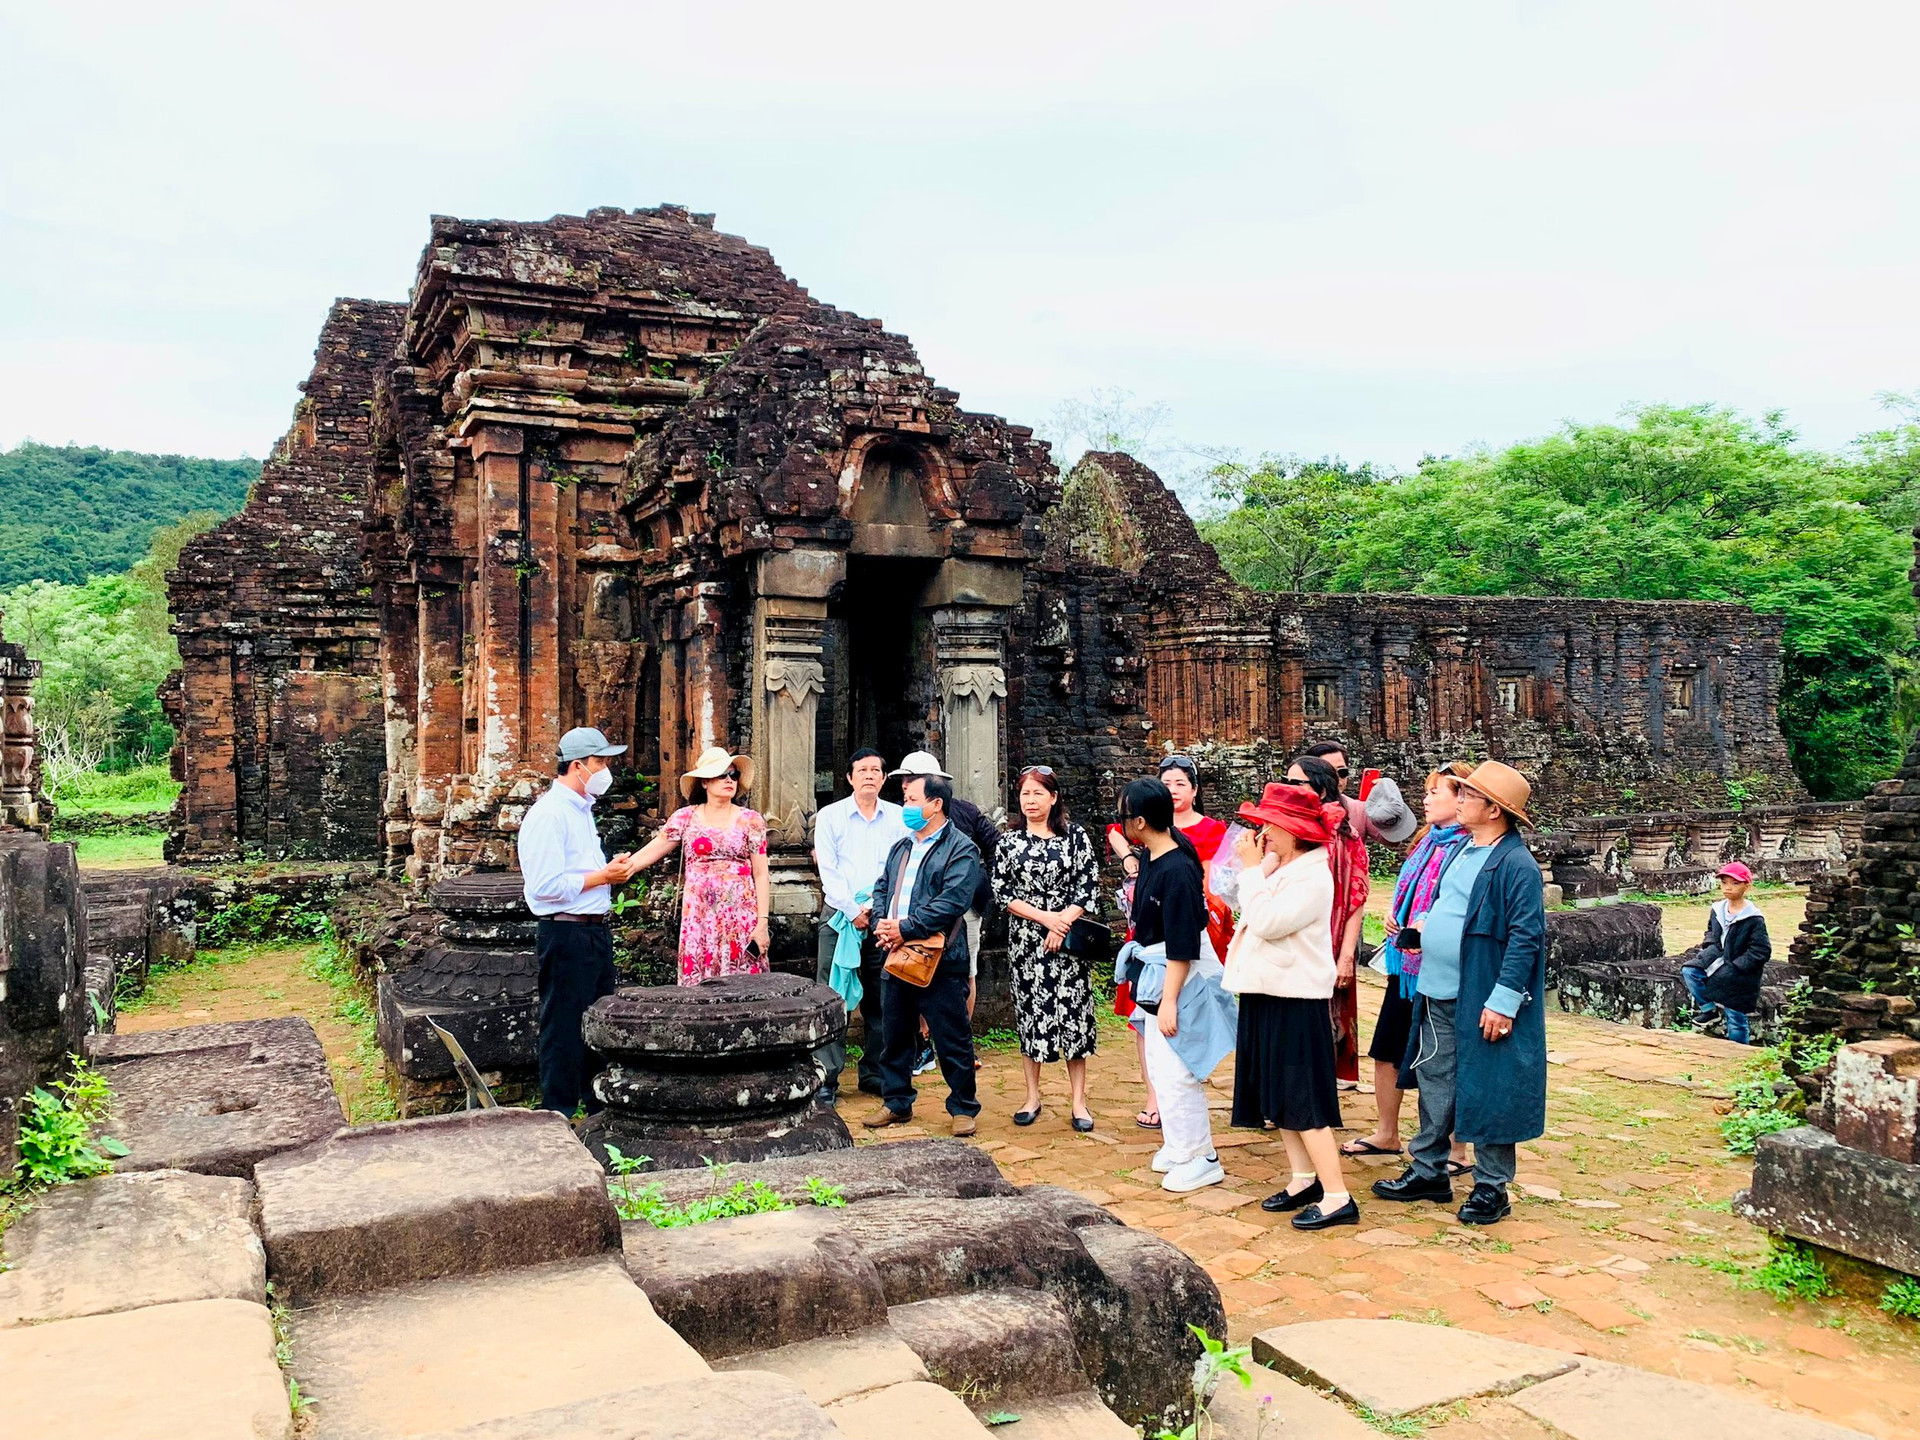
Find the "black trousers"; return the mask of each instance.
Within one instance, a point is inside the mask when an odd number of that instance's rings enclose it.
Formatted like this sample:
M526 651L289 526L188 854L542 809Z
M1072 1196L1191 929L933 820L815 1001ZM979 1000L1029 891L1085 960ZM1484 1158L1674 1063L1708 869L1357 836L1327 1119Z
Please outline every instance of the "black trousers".
M883 1045L879 1063L883 1102L896 1113L910 1113L917 1095L912 1082L912 1066L919 1050L919 1024L923 1017L949 1090L947 1105L949 1114L971 1116L979 1114L972 1033L967 1013L969 970L967 956L948 949L930 985L923 989L885 975L881 981Z
M883 1042L881 971L882 958L878 947L863 937L860 970L862 994L858 1009L864 1025L862 1050L857 1069L858 1084L862 1089L877 1091L880 1083L879 1061ZM820 1047L814 1052L827 1070L821 1093L829 1097L837 1095L846 1056L846 1042L844 1038ZM832 926L822 923L818 928L816 980L829 984L838 937Z
M603 1108L588 1086L598 1066L592 1062L582 1036L582 1018L592 1002L616 989L611 932L607 924L580 924L543 917L538 921L536 947L538 966L538 1065L542 1107L572 1117L583 1101L590 1114Z

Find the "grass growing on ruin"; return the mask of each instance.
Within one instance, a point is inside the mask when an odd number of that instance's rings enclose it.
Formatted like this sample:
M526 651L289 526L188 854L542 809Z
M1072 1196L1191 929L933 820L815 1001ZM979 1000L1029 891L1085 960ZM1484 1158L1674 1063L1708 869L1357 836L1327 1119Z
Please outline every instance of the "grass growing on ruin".
M6 1188L20 1196L110 1171L114 1159L129 1153L118 1140L98 1134L112 1100L106 1077L75 1056L69 1075L46 1086L36 1086L22 1101L18 1136L19 1160Z
M384 1055L377 1040L377 1014L369 988L328 924L323 937L303 966L304 974L326 986L333 997L333 1016L353 1031L353 1058L366 1089L358 1104L347 1103L349 1124L362 1124L399 1118L398 1104L387 1081Z
M610 1176L607 1189L622 1220L645 1221L659 1228L678 1228L744 1215L793 1210L797 1205L765 1181L737 1181L729 1188L679 1204L665 1200L660 1184L636 1185L631 1178L652 1160L648 1156L628 1156L610 1144L607 1148ZM819 1177L810 1175L805 1181L809 1204L838 1209L846 1204L842 1190ZM710 1163L708 1167L717 1187L729 1166Z

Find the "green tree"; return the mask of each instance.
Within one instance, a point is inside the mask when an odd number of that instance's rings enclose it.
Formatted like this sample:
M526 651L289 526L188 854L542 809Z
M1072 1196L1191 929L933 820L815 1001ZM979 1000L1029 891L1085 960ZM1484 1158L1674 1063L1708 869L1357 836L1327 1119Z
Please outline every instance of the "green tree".
M1202 536L1215 546L1227 568L1243 581L1259 589L1295 592L1327 589L1362 510L1365 489L1389 478L1367 463L1354 468L1337 458L1306 460L1300 456L1266 456L1251 465L1220 458L1208 472L1215 502L1225 507L1225 514L1200 524Z

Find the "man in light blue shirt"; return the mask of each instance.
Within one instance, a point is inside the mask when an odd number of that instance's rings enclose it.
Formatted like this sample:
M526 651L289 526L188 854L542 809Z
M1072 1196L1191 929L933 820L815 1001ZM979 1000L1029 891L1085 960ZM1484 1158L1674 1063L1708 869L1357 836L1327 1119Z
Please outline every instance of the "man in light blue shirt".
M560 741L556 781L525 814L516 841L526 903L538 919L536 946L539 999L538 1042L541 1106L571 1117L584 1101L590 1113L602 1107L591 1092L581 1020L589 1005L615 988L610 925L611 889L631 877L634 867L628 853L606 860L592 816L594 800L611 788L610 759L626 752L626 745L612 745L600 730L582 727L568 731Z
M1404 926L1395 944L1421 953L1413 1024L1403 1071L1411 1070L1418 1087L1420 1130L1407 1147L1411 1165L1398 1179L1375 1182L1372 1193L1388 1201L1452 1200L1447 1164L1453 1139L1474 1145L1474 1188L1458 1214L1463 1224L1492 1225L1511 1212L1506 1188L1515 1175L1517 1145L1544 1133L1546 1027L1538 998L1545 990L1545 931L1541 872L1515 826L1530 823L1525 811L1531 786L1516 770L1491 760L1474 770L1460 785L1458 819L1470 832L1471 844L1452 860L1419 931Z
M877 948L871 945L871 894L893 844L907 837L900 806L878 798L888 770L879 751L861 748L851 758L846 772L852 794L820 809L815 820L814 856L822 884L823 908L817 943L817 979L848 995L842 984L858 988L849 1009L857 1007L866 1030L858 1070L859 1090L880 1094L881 983L882 961ZM846 1052L844 1037L815 1051L827 1071L820 1093L822 1104L834 1103ZM850 974L843 963L840 984L834 976L835 956L845 948L858 956L857 968Z

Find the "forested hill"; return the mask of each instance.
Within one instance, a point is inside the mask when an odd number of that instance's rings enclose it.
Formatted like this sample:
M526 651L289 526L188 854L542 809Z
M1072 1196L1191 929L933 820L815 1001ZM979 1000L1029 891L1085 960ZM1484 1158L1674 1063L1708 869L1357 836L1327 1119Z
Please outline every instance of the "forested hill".
M28 441L0 454L0 591L37 577L72 584L125 571L145 554L154 531L195 512L235 513L261 467L256 460L216 460L77 447L50 447Z

